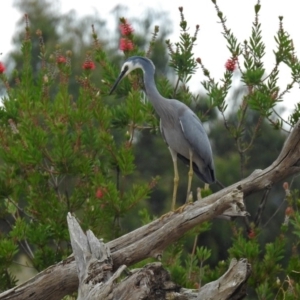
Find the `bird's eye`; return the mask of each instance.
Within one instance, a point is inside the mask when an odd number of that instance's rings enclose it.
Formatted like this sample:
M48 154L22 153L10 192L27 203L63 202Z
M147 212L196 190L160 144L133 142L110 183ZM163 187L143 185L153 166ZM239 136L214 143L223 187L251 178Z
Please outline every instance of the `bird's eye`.
M123 66L123 67L121 71L122 76L125 76L123 75L127 74L128 69L129 69L128 65L127 65Z

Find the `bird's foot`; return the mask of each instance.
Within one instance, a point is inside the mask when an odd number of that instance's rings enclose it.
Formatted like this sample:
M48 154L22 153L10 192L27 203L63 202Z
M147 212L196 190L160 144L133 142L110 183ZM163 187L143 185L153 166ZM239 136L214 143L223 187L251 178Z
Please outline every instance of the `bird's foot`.
M188 202L186 203L175 210L174 213L182 213L188 205L192 205L195 203L193 202Z
M172 206L172 211L169 212L161 216L159 219L161 221L168 217L169 217L173 214L182 213L186 207L187 206L192 204L193 206L193 196L192 192L189 192L188 195L187 199L185 204L176 209L174 208L175 204L175 202L174 201L174 206Z
M195 203L193 202L188 202L183 205L177 208L176 210L168 212L169 213L166 213L159 218L160 221L164 220L164 219L169 217L174 214L182 213L185 209L187 206L192 205Z
M187 206L193 204L193 195L192 191L190 191L187 196L186 203L178 208L173 212L177 213L182 213Z
M161 221L165 220L163 219L170 217L173 213L174 215L174 211L170 211L170 212L164 214L158 219Z

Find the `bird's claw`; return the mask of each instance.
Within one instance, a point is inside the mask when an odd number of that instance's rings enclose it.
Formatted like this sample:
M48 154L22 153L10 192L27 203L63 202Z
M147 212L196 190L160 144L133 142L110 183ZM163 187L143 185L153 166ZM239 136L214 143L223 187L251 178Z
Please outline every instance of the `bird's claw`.
M174 214L182 213L188 205L192 205L195 203L191 201L192 202L188 202L181 206L176 209L177 210L171 211L163 215L159 218L160 221L164 220L164 219L169 217Z
M188 205L192 205L195 203L193 202L188 202L186 203L175 210L174 213L182 213Z
M174 212L175 211L171 211L167 213L166 213L159 218L160 221L162 221L166 218L167 218L173 214Z

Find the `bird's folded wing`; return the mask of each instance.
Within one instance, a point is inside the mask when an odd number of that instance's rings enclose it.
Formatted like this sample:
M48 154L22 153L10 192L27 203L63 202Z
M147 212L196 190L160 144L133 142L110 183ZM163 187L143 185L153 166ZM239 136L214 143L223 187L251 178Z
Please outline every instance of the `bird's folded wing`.
M193 112L189 111L185 111L179 118L181 127L184 135L190 144L192 149L196 154L200 156L207 165L211 165L212 161L212 152L210 144L208 137L200 120Z

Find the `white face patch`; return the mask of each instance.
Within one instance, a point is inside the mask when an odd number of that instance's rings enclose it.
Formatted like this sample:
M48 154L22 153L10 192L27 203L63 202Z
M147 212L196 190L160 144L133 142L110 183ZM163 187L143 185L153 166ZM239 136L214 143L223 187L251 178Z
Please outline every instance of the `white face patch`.
M129 61L125 63L124 64L122 68L122 71L126 71L124 70L127 69L125 75L125 76L129 74L130 72L139 67L139 64L135 64L131 61Z
M147 58L143 57L133 57L131 60L129 57L129 60L125 62L122 68L121 72L125 72L125 76L129 74L129 73L135 69L139 68L142 69L143 72L145 72L143 65L139 62L141 61L142 62L143 60L149 62L155 71L155 66L151 60Z

